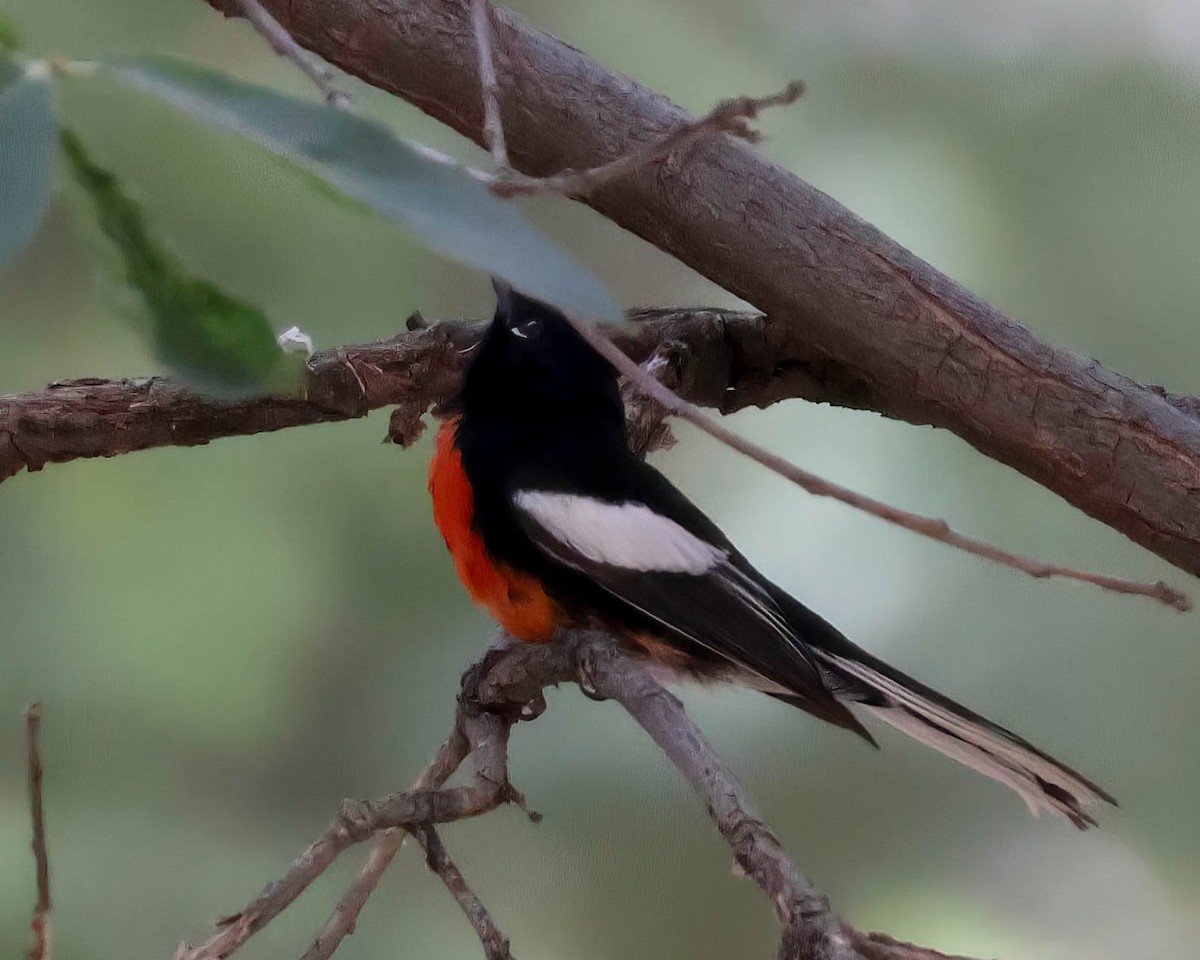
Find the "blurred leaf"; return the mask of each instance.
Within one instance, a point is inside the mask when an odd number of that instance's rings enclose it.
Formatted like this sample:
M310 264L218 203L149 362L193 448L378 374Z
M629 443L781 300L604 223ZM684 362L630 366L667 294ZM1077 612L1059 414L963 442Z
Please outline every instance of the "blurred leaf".
M21 41L19 33L12 21L7 18L6 15L0 12L0 51L13 51L18 49L21 45Z
M49 70L43 64L35 63L23 69L0 54L0 266L12 258L36 233L48 209L51 193L56 126Z
M245 136L263 148L320 177L326 183L384 216L409 226L426 244L443 254L506 279L515 287L581 316L597 319L618 319L621 312L599 280L527 223L512 204L493 196L486 187L460 171L426 159L380 124L325 105L301 101L185 62L158 59L106 64L106 71L121 82L148 93L206 123Z
M73 176L92 202L102 233L118 250L125 281L139 293L150 317L149 333L156 355L169 367L211 392L231 396L262 390L282 390L294 382L303 366L302 358L286 354L280 347L263 312L228 295L207 281L193 277L152 237L138 204L125 194L116 178L91 160L77 136L64 129L61 142Z

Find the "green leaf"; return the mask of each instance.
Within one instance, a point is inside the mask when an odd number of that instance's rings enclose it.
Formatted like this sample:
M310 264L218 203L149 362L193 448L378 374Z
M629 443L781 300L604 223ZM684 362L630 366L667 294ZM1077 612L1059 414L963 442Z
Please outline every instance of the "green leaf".
M0 51L15 51L21 48L21 40L19 32L10 19L0 11Z
M409 227L429 246L447 256L497 275L526 293L551 302L576 315L594 319L618 319L621 311L598 279L526 222L511 203L501 200L463 172L425 158L381 124L324 105L298 100L185 62L157 59L105 64L105 72L125 84L151 94L203 122L245 136L263 148L312 173L346 195Z
M49 69L37 61L24 67L12 63L0 55L0 267L15 255L37 232L49 206L53 176L56 125Z
M240 396L264 390L284 390L293 384L304 366L299 358L285 353L280 347L265 316L257 309L228 295L207 281L192 276L154 238L137 203L124 192L116 177L93 162L76 135L64 129L61 140L70 171L91 202L102 234L113 244L118 254L124 281L139 294L149 317L148 329L155 354L170 368L204 389L222 396Z

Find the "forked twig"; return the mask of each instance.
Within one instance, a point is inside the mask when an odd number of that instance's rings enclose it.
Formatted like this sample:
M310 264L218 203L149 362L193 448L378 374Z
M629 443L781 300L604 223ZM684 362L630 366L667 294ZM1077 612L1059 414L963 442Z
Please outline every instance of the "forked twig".
M408 830L404 827L396 827L377 837L368 858L357 877L342 895L329 919L304 955L302 960L325 960L334 953L342 941L354 931L359 915L407 838ZM440 788L462 763L470 751L470 745L457 723L454 730L444 743L434 760L416 780L411 789L424 790Z
M943 960L943 954L874 934L864 934L842 923L819 892L806 881L755 809L744 789L687 716L678 700L663 688L645 667L628 657L606 636L581 631L547 644L522 644L491 649L465 676L457 724L472 751L477 780L469 787L412 790L375 802L349 803L310 851L335 843L343 848L379 832L396 847L395 834L382 833L401 824L420 832L428 824L478 815L516 798L507 781L508 730L518 719L535 719L545 708L543 688L565 682L577 683L594 698L615 700L636 720L692 785L740 865L768 897L782 925L779 960ZM226 958L287 906L333 862L331 857L302 856L212 940L196 949L181 948L176 957L191 960ZM511 960L507 942L439 844L420 834L432 866L465 910L491 960ZM445 777L461 757L463 744L447 744L425 779L430 783ZM354 917L376 887L371 883L361 886ZM327 958L342 940L328 938L319 953L307 955Z
M284 876L266 886L258 896L239 912L219 921L220 929L206 941L194 947L181 942L172 960L224 960L289 906L348 848L365 838L352 830L345 811L292 863ZM402 827L383 831L361 874L343 896L329 921L306 953L306 957L329 957L353 930L359 912L377 885L382 874L402 844L406 833ZM468 755L470 745L462 728L457 722L454 730L443 744L434 760L418 779L409 793L395 796L426 796L443 784Z
M669 155L681 153L696 142L716 133L727 133L751 142L757 142L761 135L750 123L765 108L793 104L804 92L804 83L794 80L782 90L762 97L739 96L721 101L708 113L699 118L683 122L660 138L637 148L603 165L583 170L568 170L546 177L529 177L512 170L501 172L491 190L498 195L509 197L548 193L557 193L573 197L585 196L603 185L635 173Z

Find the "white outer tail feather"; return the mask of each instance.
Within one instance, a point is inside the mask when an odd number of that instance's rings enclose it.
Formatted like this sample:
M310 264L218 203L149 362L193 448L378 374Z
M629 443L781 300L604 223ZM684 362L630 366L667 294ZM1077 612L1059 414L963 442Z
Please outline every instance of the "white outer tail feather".
M1099 800L1111 800L1092 784L1061 765L995 730L955 713L863 663L822 651L819 655L838 671L865 684L888 700L888 706L858 704L901 732L988 777L1009 787L1021 797L1035 816L1044 811L1065 817L1081 828L1096 823L1085 810ZM1063 792L1065 799L1046 789L1046 784Z

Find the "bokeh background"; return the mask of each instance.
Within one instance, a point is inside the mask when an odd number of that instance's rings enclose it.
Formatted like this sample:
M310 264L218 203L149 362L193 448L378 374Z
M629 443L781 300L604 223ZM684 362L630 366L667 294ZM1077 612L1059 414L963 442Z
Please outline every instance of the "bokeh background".
M31 699L44 700L47 798L60 957L161 957L246 901L324 827L343 796L377 796L409 783L446 733L460 670L487 642L490 625L462 596L429 515L424 476L428 442L406 452L382 444L386 413L362 421L56 467L7 481L0 490L0 954L22 953L33 899L20 712ZM733 691L684 691L691 711L744 780L802 866L854 923L971 956L1065 960L1195 956L1200 897L1200 619L1137 600L1023 578L805 494L706 440L681 430L682 443L657 460L775 578L864 644L1090 773L1123 801L1094 833L1031 818L1006 790L886 731L881 753L768 699ZM1137 378L1199 393L1200 9L1186 0L966 3L955 0L745 0L528 0L516 6L535 22L697 110L730 93L764 92L800 76L810 91L799 106L766 117L766 152L1045 336ZM731 875L728 855L680 780L620 711L565 690L513 743L514 779L546 817L536 828L512 810L444 830L448 845L525 958L769 957L775 921L752 885ZM416 307L430 317L477 315L489 309L488 280L431 255L396 227L326 200L279 163L126 92L75 81L61 88L61 114L143 202L158 230L194 270L329 345L390 335ZM735 428L833 479L1046 559L1139 577L1193 581L947 434L795 402L733 417ZM36 242L0 276L0 393L34 389L57 377L137 375L155 370L70 198L59 199ZM0 0L32 52L75 57L173 51L307 96L305 85L249 31L192 0ZM525 204L531 218L595 269L626 304L736 303L696 275L576 204L548 199ZM476 957L474 935L414 850L405 850L342 957ZM358 862L353 854L243 953L275 959L299 954ZM350 82L357 105L411 135L480 163L482 154L405 105Z

